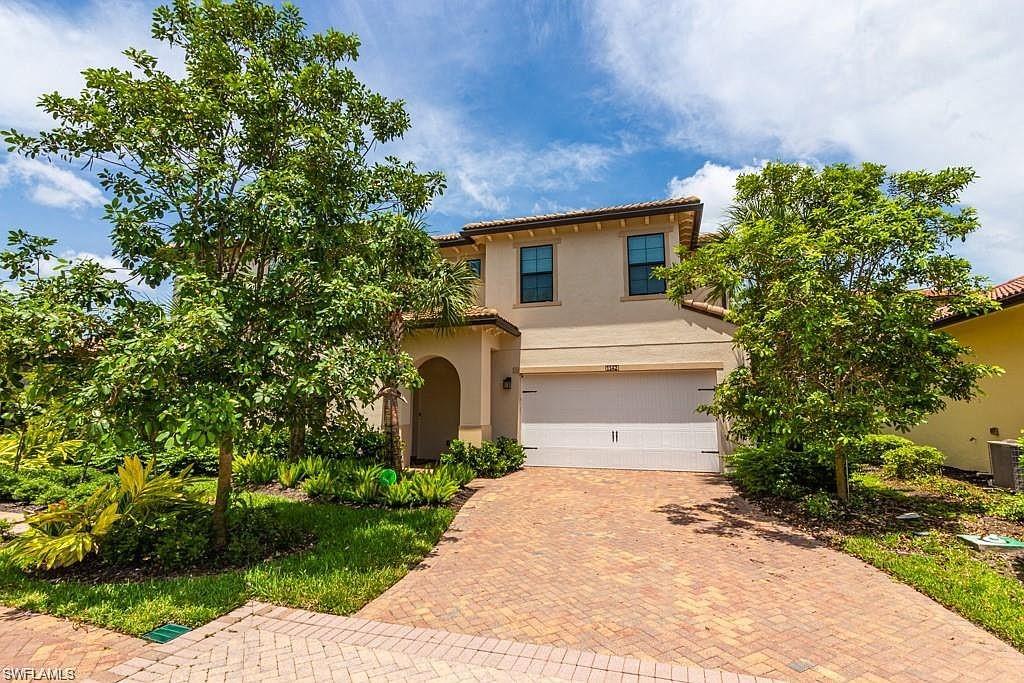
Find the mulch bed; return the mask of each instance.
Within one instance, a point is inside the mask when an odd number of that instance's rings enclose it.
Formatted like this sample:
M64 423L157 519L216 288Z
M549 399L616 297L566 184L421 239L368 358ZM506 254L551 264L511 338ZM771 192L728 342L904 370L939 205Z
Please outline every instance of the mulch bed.
M296 539L295 545L285 550L276 551L240 564L212 563L193 567L170 570L162 568L154 563L146 563L141 566L109 566L93 558L70 567L45 571L26 571L27 574L54 584L74 582L79 584L96 585L115 583L129 583L155 579L192 578L222 574L226 572L244 569L267 561L300 553L312 549L316 543L316 538L310 533Z
M893 533L907 534L902 548L897 545L897 552L913 553L918 551L912 545L912 533L926 531L938 535L950 543L961 543L956 534L998 534L1024 539L1024 523L968 512L958 515L945 516L929 514L927 506L945 503L954 506L956 502L930 491L914 488L913 482L899 482L900 491L908 498L903 500L880 496L858 506L854 506L832 520L824 521L810 518L803 512L798 501L769 497L744 495L767 514L805 531L833 547L841 547L848 536L876 536ZM993 551L978 551L975 556L1005 576L1024 582L1024 552L1008 553ZM898 521L897 516L909 512L918 512L922 516L919 520ZM975 477L952 477L977 484Z

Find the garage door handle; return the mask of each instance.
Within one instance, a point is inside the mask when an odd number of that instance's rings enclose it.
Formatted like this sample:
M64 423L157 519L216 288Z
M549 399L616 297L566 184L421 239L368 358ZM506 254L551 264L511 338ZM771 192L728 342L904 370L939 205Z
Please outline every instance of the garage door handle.
M700 453L705 454L718 454L721 452L717 450L701 450Z
M538 391L536 390L522 390L522 393L538 393Z

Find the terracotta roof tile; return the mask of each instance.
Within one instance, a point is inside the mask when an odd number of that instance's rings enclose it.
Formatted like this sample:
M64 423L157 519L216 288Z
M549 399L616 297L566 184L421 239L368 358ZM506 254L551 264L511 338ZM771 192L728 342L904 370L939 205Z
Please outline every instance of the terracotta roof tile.
M464 315L465 324L492 324L514 336L520 336L520 330L512 323L500 315L497 309L479 306L472 306L467 309ZM435 320L429 315L410 315L405 316L414 326L425 327L431 327Z
M1005 282L994 286L989 291L989 296L995 301L1001 303L1019 303L1024 302L1024 274ZM932 325L942 325L972 317L950 312L944 307L939 307ZM941 298L942 294L929 289L921 290L925 296Z
M691 299L684 299L679 302L682 307L719 318L723 320L727 309L720 306Z
M701 200L694 196L678 198L673 198L644 202L625 204L593 209L581 209L562 212L511 218L496 219L469 223L464 226L464 230L472 231L480 229L514 225L559 219L596 217L604 214L629 211L698 204Z

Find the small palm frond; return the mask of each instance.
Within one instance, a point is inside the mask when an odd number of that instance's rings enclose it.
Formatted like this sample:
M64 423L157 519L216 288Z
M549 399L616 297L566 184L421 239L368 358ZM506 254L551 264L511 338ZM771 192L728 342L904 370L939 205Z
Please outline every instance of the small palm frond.
M438 328L442 329L455 327L463 323L467 310L476 303L476 288L478 280L475 272L462 261L452 262L438 256L428 276L424 278L421 290L420 307L421 311L432 318Z

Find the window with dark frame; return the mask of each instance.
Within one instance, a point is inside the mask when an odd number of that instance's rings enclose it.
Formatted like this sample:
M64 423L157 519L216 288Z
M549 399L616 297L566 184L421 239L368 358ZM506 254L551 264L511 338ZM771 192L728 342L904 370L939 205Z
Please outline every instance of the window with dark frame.
M665 247L664 232L655 234L635 235L627 237L628 275L629 280L628 289L630 296L637 296L666 293L665 280L652 278L651 273L654 268L665 266Z
M477 278L480 279L482 276L482 263L481 259L467 259L465 262L468 267L475 273Z
M540 246L521 247L519 251L520 269L520 303L550 302L554 300L553 293L553 245L538 245Z

